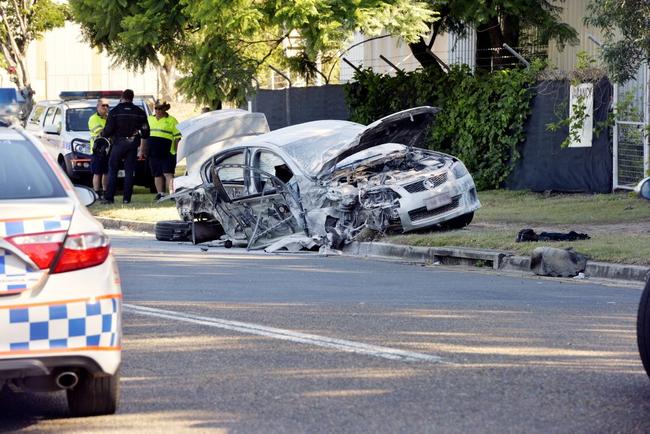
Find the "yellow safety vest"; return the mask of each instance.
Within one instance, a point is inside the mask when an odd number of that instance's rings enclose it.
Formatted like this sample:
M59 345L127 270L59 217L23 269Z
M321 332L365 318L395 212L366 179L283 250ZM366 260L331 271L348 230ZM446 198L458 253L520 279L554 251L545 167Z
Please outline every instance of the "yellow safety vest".
M90 149L92 154L95 137L96 139L105 126L106 124L106 119L101 117L97 112L89 118L88 122L88 126L90 133L91 138L90 139Z
M150 131L150 137L158 137L168 139L173 143L170 151L172 155L176 155L176 144L181 137L181 135L177 128L178 121L172 116L168 115L159 119L157 119L155 115L149 115L148 120Z

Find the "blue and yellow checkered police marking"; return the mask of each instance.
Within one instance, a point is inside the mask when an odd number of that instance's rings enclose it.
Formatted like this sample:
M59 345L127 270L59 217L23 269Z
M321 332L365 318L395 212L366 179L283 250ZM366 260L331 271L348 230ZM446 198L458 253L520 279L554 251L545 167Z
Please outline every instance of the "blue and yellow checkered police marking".
M71 215L67 215L65 216L59 216L41 217L18 220L8 220L0 221L0 237L8 237L17 235L39 233L61 230L67 230L70 224L71 219Z
M43 271L33 269L18 257L10 252L0 248L0 295L4 294L22 292L32 285L37 283L43 274Z
M0 248L0 295L20 292L25 290L38 281L42 277L43 271L33 269L27 264L9 251ZM9 237L29 234L44 233L54 231L64 231L68 229L70 224L71 218L70 214L62 216L56 216L40 217L18 220L4 220L0 221L0 237Z
M120 295L112 295L101 298L22 306L0 307L0 355L5 354L32 352L96 350L107 349L119 350L121 338L119 328Z

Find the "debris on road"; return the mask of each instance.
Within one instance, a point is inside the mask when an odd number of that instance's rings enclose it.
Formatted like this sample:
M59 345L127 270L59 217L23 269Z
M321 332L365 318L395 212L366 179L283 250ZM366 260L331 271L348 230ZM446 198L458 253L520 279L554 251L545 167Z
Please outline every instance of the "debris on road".
M591 238L588 234L580 233L573 231L567 233L553 232L542 232L538 234L532 229L526 228L519 231L516 238L516 242L526 242L549 241L567 241L586 240Z
M533 250L531 258L531 269L536 275L558 277L571 277L576 276L585 271L587 260L585 256L576 252L571 248L565 249L561 249L550 247L539 247Z

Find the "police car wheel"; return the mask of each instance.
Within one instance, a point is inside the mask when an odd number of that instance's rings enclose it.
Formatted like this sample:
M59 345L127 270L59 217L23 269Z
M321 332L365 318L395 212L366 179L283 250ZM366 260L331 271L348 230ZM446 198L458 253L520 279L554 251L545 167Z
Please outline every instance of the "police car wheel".
M70 414L74 417L82 417L86 416L114 414L116 412L119 395L119 374L94 377L90 374L86 374L80 378L79 382L74 388L67 391L67 399Z
M179 221L161 221L156 223L154 229L156 239L160 241L191 241L192 235L192 223L178 220Z

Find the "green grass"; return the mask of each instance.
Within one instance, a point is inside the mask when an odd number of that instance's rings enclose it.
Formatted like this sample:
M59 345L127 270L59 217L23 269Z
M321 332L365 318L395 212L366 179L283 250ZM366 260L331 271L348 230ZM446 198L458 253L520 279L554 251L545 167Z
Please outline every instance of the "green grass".
M121 195L116 195L115 200L115 204L109 205L103 205L97 202L89 208L94 215L100 217L147 222L154 222L164 220L178 220L179 218L175 205L173 201L165 201L157 204L154 200L155 194L149 192L148 188L136 187L130 204L121 204L122 199Z
M497 190L480 192L479 196L482 206L475 215L475 222L498 223L518 223L531 226L543 224L558 225L591 224L608 224L650 221L650 202L628 193L604 194L589 195L585 194L556 194L548 196L541 194L524 191L511 191Z

